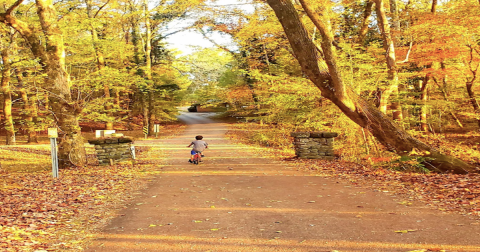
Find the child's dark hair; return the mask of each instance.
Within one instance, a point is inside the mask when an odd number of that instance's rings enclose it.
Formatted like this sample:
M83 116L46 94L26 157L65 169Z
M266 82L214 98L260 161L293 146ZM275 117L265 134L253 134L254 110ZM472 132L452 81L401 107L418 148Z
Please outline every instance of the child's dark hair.
M203 138L203 136L199 135L194 138L197 140L202 140Z

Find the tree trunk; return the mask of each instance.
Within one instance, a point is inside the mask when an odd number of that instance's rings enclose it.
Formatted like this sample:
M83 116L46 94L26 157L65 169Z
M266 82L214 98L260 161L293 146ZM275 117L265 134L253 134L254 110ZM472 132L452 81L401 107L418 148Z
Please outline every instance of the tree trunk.
M81 112L81 108L71 97L69 76L65 68L65 52L62 33L57 22L57 14L52 0L36 0L37 12L40 19L41 26L46 38L46 58L44 70L48 77L45 81L48 90L51 95L49 97L50 106L59 129L58 149L59 167L64 168L71 166L85 166L86 156L84 148L84 141L78 121L78 117Z
M473 85L477 79L478 65L475 68L473 64L474 60L473 52L474 54L474 48L470 45L466 45L469 49L470 53L470 58L468 62L469 70L472 76L469 80L468 78L466 82L466 87L469 98L472 105L475 113L476 115L477 122L480 128L480 108L477 100L476 99L475 94L473 89Z
M95 18L92 7L92 0L85 0L87 7L87 15L91 22L90 24L90 28L92 36L92 42L96 57L97 61L97 66L99 71L102 72L106 65L103 53L99 45L98 33L93 23L93 19ZM110 100L111 96L110 91L108 84L104 84L104 89L105 103L104 107L106 112L107 118L109 118L105 123L105 130L113 130L113 123L111 118L113 118L111 101Z
M398 45L400 40L400 35L399 37L401 27L400 24L400 20L398 10L398 4L397 0L389 0L390 4L390 8L392 28L392 38L395 49ZM392 115L394 120L397 121L403 125L403 120L405 116L404 113L405 112L402 107L400 101L401 95L405 90L405 85L398 83L398 77L397 77L396 84L397 88L396 88L394 93L396 98L391 105ZM405 59L408 60L408 53ZM395 67L396 69L396 64Z
M59 129L59 142L58 147L59 167L64 168L75 165L81 166L85 165L86 157L84 146L84 142L78 122L78 116L81 112L81 106L71 98L69 76L65 69L65 52L62 33L57 22L58 17L52 0L36 0L37 13L45 39L41 39L28 24L15 18L11 13L23 2L19 0L4 13L0 13L0 21L18 31L27 41L34 56L38 58L47 77L45 79L45 85L49 95L49 104Z
M395 46L392 37L391 31L384 8L383 4L383 0L375 0L376 10L378 22L379 27L383 38L383 46L386 51L386 60L388 71L388 86L386 90L382 93L380 104L380 109L383 113L387 114L387 105L391 95L393 94L397 100L399 91L398 79L398 75L396 63ZM403 121L402 107L398 101L394 101L391 106L391 110L393 111L393 120Z
M398 11L398 0L389 0L390 4L391 23L392 31L393 29L392 39L393 37L395 47L397 47L399 46L400 36L400 30L401 26L400 23L400 19Z
M23 107L24 118L27 132L27 143L38 143L37 133L35 127L34 117L36 117L35 100L31 101L28 96L28 91L25 87L22 74L18 68L16 71L16 76L18 81L19 91L24 104Z
M435 0L432 0L432 2L431 13L435 14L436 12L437 2L439 1Z
M420 117L420 127L421 131L426 132L428 132L428 124L427 119L428 109L427 105L428 99L428 86L429 78L431 78L427 75L424 80L425 81L420 81L421 103L422 103Z
M115 89L115 94L114 105L118 107L120 107L120 91L117 89Z
M363 44L365 40L366 35L368 31L368 27L370 23L370 19L372 15L373 4L374 4L373 0L369 0L366 5L365 9L363 22L360 30L358 39L358 43Z
M462 161L442 154L431 147L411 136L377 109L344 86L334 81L329 69L336 66L327 66L332 59L325 62L319 61L318 53L299 17L297 12L290 0L267 0L283 27L291 46L295 56L300 64L303 71L310 80L322 91L322 95L333 102L343 113L360 126L368 130L385 146L390 150L394 151L400 155L405 155L415 149L424 151L426 156L430 156L433 160L428 162L428 168L432 170L459 173L465 173L476 170ZM325 51L330 50L326 46L333 46L322 43L322 49ZM331 57L327 53L325 57ZM322 39L327 41L328 37Z
M136 20L132 20L131 24L132 26L132 43L134 47L134 60L137 65L140 65L142 62L142 58L143 60L142 54L140 50L140 39L141 41L140 32L138 27L138 23ZM132 11L136 11L132 5Z
M479 126L480 128L480 107L478 102L475 96L475 94L473 90L473 82L471 81L467 81L466 83L466 87L469 98L477 118L477 123Z
M145 52L146 68L146 76L149 81L152 81L152 68L151 53L152 49L151 42L152 38L151 31L150 18L150 14L148 8L148 0L144 0L144 16L145 20L146 40Z
M4 117L3 120L4 126L6 133L6 145L15 145L15 132L12 113L12 97L11 99L12 93L10 87L11 66L9 57L9 53L8 46L2 45L3 47L1 51L1 55L3 66L2 71L1 88L3 96L3 113Z
M148 96L148 113L144 116L148 116L148 130L149 128L148 136L154 136L155 113L154 106L154 96L155 94L152 81L152 58L151 54L152 48L151 42L152 38L150 20L150 14L148 8L148 1L144 0L143 5L145 28L146 32L145 37L146 44L145 45L145 61L146 65L145 67L146 71L145 75L148 81L148 85L152 87L149 91Z
M148 127L149 131L148 134L149 136L153 136L155 135L154 131L155 119L156 119L155 112L155 106L154 93L153 91L149 93L148 98L149 96L148 107L149 114L148 123Z
M149 107L148 105L149 101L149 97L148 93L141 93L142 105L143 124L143 127L149 129ZM150 133L149 131L148 133Z
M448 96L447 87L447 76L442 77L442 81L443 85L440 85L436 79L435 77L434 80L435 83L438 87L441 92L444 99L447 103L450 103ZM449 114L451 115L453 119L461 129L462 128L464 127L460 120L458 118L453 111L454 111L454 108L453 110L449 104L448 106ZM443 63L441 63L442 69L445 69L445 64Z
M44 110L47 112L49 112L50 109L49 104L50 100L49 102L49 94L48 92L44 92Z

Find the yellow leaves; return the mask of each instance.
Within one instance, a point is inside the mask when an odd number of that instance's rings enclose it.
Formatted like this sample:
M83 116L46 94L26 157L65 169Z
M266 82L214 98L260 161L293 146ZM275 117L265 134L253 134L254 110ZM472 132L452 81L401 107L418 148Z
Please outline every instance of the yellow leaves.
M398 230L393 232L397 233L404 233L415 232L418 230Z
M402 201L397 204L408 206L412 205L412 203L407 201Z
M407 154L410 156L427 156L431 154L429 151L422 151L418 149L414 148Z

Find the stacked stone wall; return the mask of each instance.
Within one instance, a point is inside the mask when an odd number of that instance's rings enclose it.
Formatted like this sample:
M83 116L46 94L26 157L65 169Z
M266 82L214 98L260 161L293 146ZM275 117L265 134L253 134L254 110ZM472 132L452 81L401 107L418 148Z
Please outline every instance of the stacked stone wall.
M108 138L103 138L92 140L88 140L89 143L95 145L95 149L99 165L106 165L118 163L118 162L127 160L132 158L131 150L131 146L133 139L126 137L117 138L113 137Z
M305 159L317 159L334 160L334 152L333 148L334 138L338 136L338 133L326 132L293 132L290 136L294 137L295 153L297 157Z

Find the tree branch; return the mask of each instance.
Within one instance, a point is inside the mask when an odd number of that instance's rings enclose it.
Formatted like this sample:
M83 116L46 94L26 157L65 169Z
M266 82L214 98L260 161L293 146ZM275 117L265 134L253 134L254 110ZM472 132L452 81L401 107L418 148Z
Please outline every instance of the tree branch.
M235 55L235 53L227 48L221 45L220 45L217 43L212 39L208 37L204 31L200 28L196 29L203 35L205 39L206 39L219 48L233 55Z
M182 29L166 34L167 35L162 35L163 38L165 38L169 36L173 35L177 33L185 31L191 28L192 27L187 27Z
M16 9L24 0L19 0L13 4L6 12L5 15L11 15L11 14L15 8Z
M96 17L100 12L103 8L109 4L110 0L107 0L107 1L104 5L100 7L98 11L97 11L93 17L93 18L97 18Z
M325 61L328 67L329 73L333 82L336 95L342 100L347 96L345 88L342 77L339 70L337 66L335 49L333 47L335 43L331 32L329 28L324 21L320 20L313 10L307 5L305 0L299 0L300 3L308 16L312 21L315 25L319 31L322 37L321 45L323 50ZM325 10L322 10L320 15L323 15ZM353 106L350 107L353 109Z
M409 45L409 50L407 51L406 58L402 61L396 62L399 63L405 63L409 61L409 56L411 52L413 44L413 42L410 42Z

